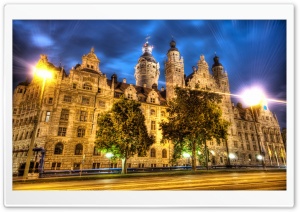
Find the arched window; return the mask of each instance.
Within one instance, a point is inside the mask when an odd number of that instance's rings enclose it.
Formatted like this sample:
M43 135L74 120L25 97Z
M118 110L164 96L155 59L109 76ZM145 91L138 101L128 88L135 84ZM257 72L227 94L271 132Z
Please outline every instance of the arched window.
M83 85L83 89L88 90L92 90L92 85L88 83L86 83Z
M154 116L155 115L155 111L156 110L152 109L150 110L150 114Z
M82 144L77 144L75 147L75 155L82 155L83 151L83 147Z
M167 158L167 151L168 150L164 149L162 151L162 158Z
M81 127L80 126L77 130L77 137L84 137L85 135L85 128Z
M153 147L150 151L150 156L152 157L156 157L156 151Z
M165 117L165 112L163 110L161 113L161 117Z
M63 144L60 142L56 144L54 150L54 154L59 154L59 155L63 153Z

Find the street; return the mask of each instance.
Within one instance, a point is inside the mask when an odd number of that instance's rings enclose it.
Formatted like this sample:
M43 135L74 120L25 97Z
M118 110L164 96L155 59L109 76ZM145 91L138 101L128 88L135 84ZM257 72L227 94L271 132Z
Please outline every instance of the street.
M163 176L141 177L118 178L112 179L82 180L55 182L41 182L29 183L13 182L13 190L140 190L138 191L147 190L286 190L286 172L266 171L268 172L261 171L259 172L225 172L209 174L185 175Z

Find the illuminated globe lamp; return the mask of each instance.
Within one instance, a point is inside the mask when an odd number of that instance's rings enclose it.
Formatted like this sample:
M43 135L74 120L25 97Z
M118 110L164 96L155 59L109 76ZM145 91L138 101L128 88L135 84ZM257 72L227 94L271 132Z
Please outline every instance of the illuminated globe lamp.
M266 170L265 162L264 157L264 153L263 149L259 136L256 124L258 122L256 116L256 110L253 109L253 107L257 107L258 106L262 108L264 110L268 110L267 101L265 96L261 89L260 89L256 87L249 89L245 90L244 94L242 95L244 100L246 104L250 106L250 109L252 117L255 123L254 124L255 130L257 137L259 148L263 169Z
M111 158L114 156L113 153L109 152L104 155L109 159L109 168L111 168Z
M191 154L184 152L182 155L183 157L187 159L187 162L189 166L190 161L189 163L190 155Z

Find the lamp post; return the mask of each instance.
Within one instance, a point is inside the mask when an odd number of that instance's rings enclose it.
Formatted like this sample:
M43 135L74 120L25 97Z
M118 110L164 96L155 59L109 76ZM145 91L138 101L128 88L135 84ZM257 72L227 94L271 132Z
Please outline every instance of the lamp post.
M113 157L113 154L109 152L108 153L107 152L105 156L109 159L109 168L111 168L111 157Z
M83 154L82 159L82 161L80 173L80 178L82 175L82 173L85 159L85 154Z
M265 98L262 92L258 89L254 89L256 88L249 90L247 90L243 96L243 97L245 100L250 106L251 115L253 120L254 120L254 124L255 132L257 137L260 154L262 157L262 165L264 170L266 170L265 161L265 154L263 150L260 138L258 132L257 128L256 123L258 123L256 112L253 108L255 106L261 105L261 104L265 99Z
M184 159L185 157L187 161L186 160L188 166L189 164L190 166L190 154L189 153L185 153L184 151L183 155Z
M229 156L229 161L232 160L234 160L236 158L235 154L231 153L229 153L228 158Z
M37 108L37 115L35 116L34 123L33 133L31 138L27 156L26 160L25 171L24 169L23 179L27 179L30 166L31 159L33 154L33 149L35 142L36 137L37 135L38 127L40 120L41 113L42 107L42 102L44 94L44 91L47 79L51 79L52 75L47 69L36 69L34 74L43 79L42 84L39 100Z

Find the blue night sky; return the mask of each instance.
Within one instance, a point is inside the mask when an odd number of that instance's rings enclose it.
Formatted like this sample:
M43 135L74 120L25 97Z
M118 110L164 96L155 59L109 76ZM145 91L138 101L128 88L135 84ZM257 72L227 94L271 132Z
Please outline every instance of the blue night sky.
M185 74L189 75L192 71L192 66L196 66L201 54L203 54L211 69L215 53L219 56L220 60L228 74L231 93L240 95L246 87L257 86L261 87L268 99L274 99L286 101L286 21L267 20L243 21L235 20L231 21L207 20L114 20L97 21L85 20L80 21L70 20L40 21L21 20L13 22L13 87L27 78L32 79L32 69L38 61L41 54L47 54L50 62L57 66L62 65L67 72L78 63L81 63L81 57L90 52L91 47L95 47L95 52L100 60L100 70L109 78L115 72L120 80L126 78L128 83L135 84L134 73L134 67L142 53L142 46L145 42L145 37L150 36L149 43L154 46L152 54L160 64L160 75L158 87L165 86L164 63L172 36L177 44L176 46L184 58ZM269 109L277 114L281 127L286 127L286 104L269 102ZM232 98L233 103L242 102L242 99Z

